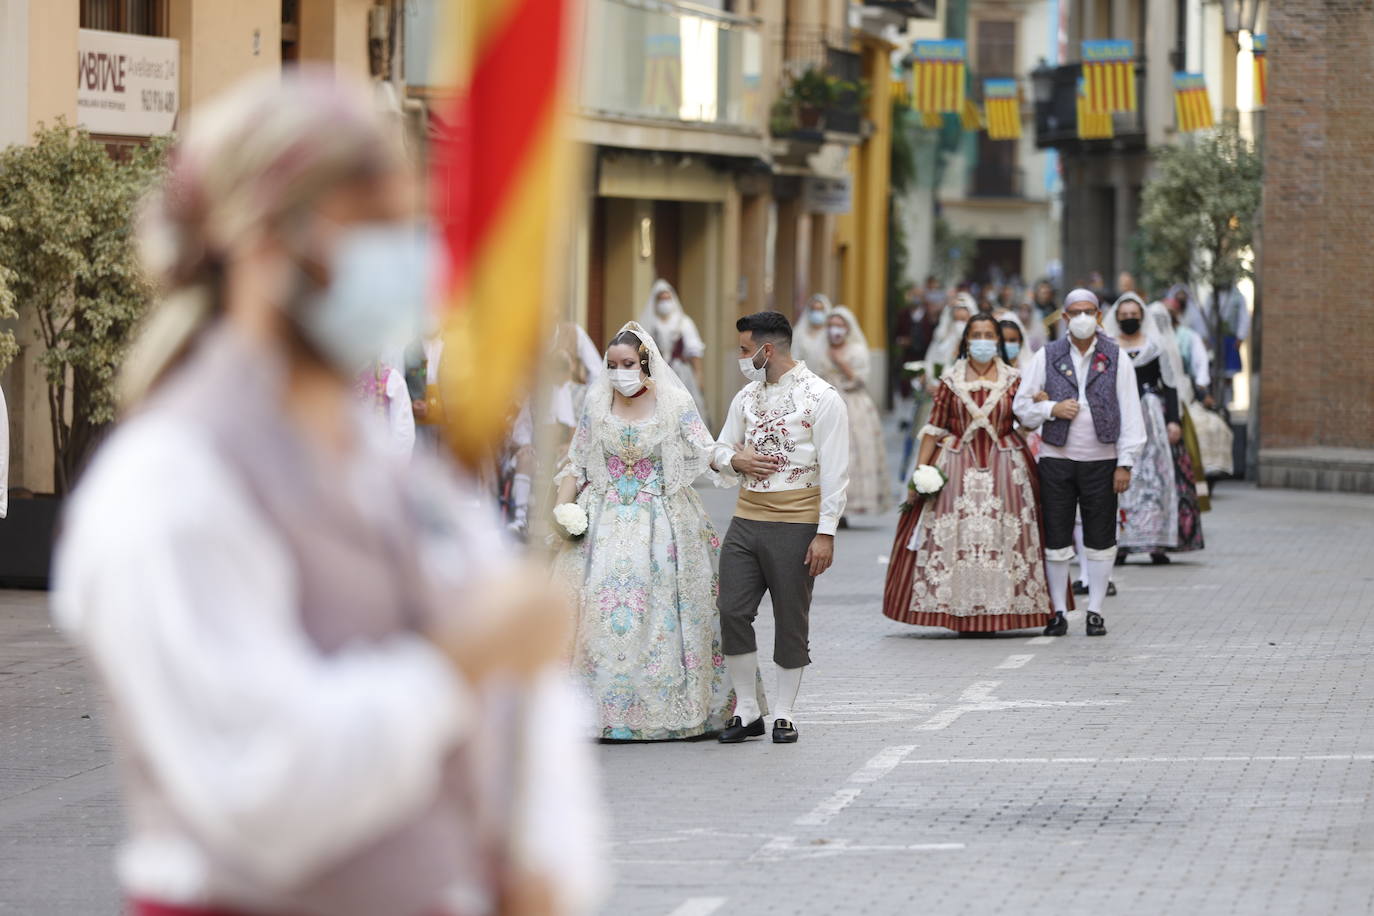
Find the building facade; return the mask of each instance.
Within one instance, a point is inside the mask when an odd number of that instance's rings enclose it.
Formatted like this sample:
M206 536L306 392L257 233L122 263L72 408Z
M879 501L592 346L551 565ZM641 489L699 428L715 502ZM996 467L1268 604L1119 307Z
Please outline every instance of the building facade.
M1365 89L1368 42L1374 34L1374 10L1357 0L1292 0L1274 6L1269 16L1270 87L1264 125L1265 186L1260 272L1264 287L1258 464L1261 484L1374 493L1374 361L1366 356L1374 347L1373 310L1359 283L1370 267L1368 240L1374 230L1374 164L1368 154L1374 123L1374 101Z
M386 79L398 75L392 52L399 51L405 10L398 0L35 0L0 0L0 85L7 87L0 108L0 146L28 142L37 128L62 120L85 127L110 149L146 142L151 135L185 129L200 103L243 78L259 72L279 72L284 63L315 61L363 77ZM20 305L19 356L0 377L10 411L10 485L42 493L53 490L53 459L47 399L35 318ZM153 118L139 99L101 107L87 102L95 77L83 88L73 81L73 61L90 62L126 51L160 61Z
M1028 284L1045 275L1051 261L1059 258L1059 210L1056 192L1059 180L1052 153L1038 148L1034 131L1032 96L1028 81L1021 79L1023 132L1019 140L991 140L985 130L965 133L960 152L945 170L939 208L952 229L977 239L969 279L979 283L1010 281L1018 277ZM979 0L969 5L968 42L970 65L975 76L974 97L979 97L983 78L1018 78L1032 70L1052 33L1052 4L1046 0Z

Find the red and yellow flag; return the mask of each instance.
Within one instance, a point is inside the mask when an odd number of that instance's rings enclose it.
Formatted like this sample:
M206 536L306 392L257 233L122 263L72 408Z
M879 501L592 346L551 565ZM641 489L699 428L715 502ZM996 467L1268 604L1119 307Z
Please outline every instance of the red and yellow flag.
M1092 112L1088 101L1084 78L1079 78L1076 105L1077 132L1080 139L1110 139L1114 137L1114 127L1111 112Z
M1254 85L1254 97L1257 105L1263 107L1267 105L1268 64L1267 59L1267 34L1253 35L1252 42Z
M1020 115L1020 106L1016 81L1012 79L986 79L984 83L984 109L986 114L988 137L993 140L1012 140L1021 138L1022 129Z
M1178 131L1189 132L1212 127L1214 123L1212 110L1203 74L1179 72L1174 77L1176 119Z
M940 112L932 111L924 111L920 113L922 127L928 129L942 129L944 125L944 117Z
M541 337L547 303L552 302L551 230L569 166L560 128L569 11L566 0L466 0L456 6L456 22L444 33L458 65L456 95L439 117L445 134L433 151L432 188L435 216L450 256L451 269L444 288L444 350L440 368L440 390L446 421L446 436L458 459L477 468L504 437L516 405L525 393Z
M1112 41L1082 41L1083 75L1089 107L1091 112L1135 112L1137 107L1134 49L1133 42L1128 40Z
M933 41L917 41L914 48L915 106L919 111L962 114L964 109L966 64L966 44L961 38Z

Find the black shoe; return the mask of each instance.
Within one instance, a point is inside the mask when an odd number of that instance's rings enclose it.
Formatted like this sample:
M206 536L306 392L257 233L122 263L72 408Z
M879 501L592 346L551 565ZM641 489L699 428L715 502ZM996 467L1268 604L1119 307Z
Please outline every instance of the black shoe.
M1154 565L1167 565L1172 562L1170 557L1166 553L1160 552L1153 552L1151 555L1151 560Z
M1117 589L1115 583L1109 580L1106 593L1107 596L1115 596L1117 593Z
M1128 554L1124 552L1119 551L1116 556L1113 564L1118 567L1126 565Z
M733 716L717 737L718 743L741 743L751 737L761 737L764 733L764 722L761 716L745 726L739 716Z
M1043 632L1045 636L1063 636L1067 635L1068 629L1068 622L1063 612L1056 612L1052 620L1046 627Z
M843 530L847 530L850 526L847 517L842 516L838 523L838 529Z
M1104 618L1099 613L1088 612L1086 616L1086 636L1103 636L1107 634Z
M1077 580L1072 583L1072 594L1080 596L1089 594L1089 588L1088 584Z
M784 719L778 719L774 721L772 732L772 739L773 743L780 744L796 743L798 741L799 733L791 721Z

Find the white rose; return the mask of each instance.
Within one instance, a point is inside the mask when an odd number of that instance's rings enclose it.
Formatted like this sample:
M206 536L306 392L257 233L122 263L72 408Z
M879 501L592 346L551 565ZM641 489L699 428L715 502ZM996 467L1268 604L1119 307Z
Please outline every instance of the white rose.
M553 513L556 523L566 531L571 537L579 537L586 532L588 525L588 519L584 510L575 503L564 503L555 507Z
M938 469L930 465L919 465L912 475L912 483L918 493L922 495L930 495L939 491L945 483L945 477Z

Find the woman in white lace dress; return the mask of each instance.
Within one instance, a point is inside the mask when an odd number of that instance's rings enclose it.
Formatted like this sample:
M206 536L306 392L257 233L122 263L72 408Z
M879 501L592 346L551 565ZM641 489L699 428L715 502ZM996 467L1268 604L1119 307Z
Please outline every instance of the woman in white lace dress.
M704 374L703 363L706 347L694 321L686 312L674 287L661 277L652 284L648 300L641 314L640 324L653 338L666 363L674 372L694 401L701 419L709 425L709 416L704 396Z
M590 520L585 536L566 545L556 560L557 573L574 593L577 612L572 664L573 677L590 697L598 715L598 737L616 740L682 739L720 730L735 706L725 673L716 603L720 540L691 484L710 468L714 440L701 419L692 398L665 362L651 336L639 325L631 322L612 341L606 355L607 373L590 387L559 486L559 504L576 500Z

